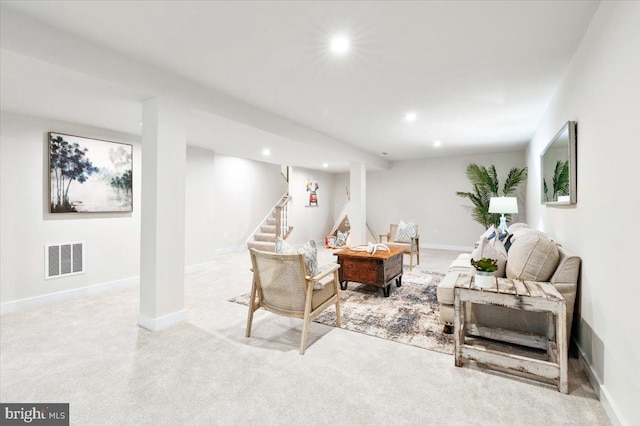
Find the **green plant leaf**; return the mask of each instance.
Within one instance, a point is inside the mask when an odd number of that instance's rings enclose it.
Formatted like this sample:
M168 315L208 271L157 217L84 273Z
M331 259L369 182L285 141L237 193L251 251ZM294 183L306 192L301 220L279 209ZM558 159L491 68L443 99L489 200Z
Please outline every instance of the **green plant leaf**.
M553 200L557 200L557 195L567 195L569 192L569 172L568 161L557 160L555 168L553 179Z
M499 196L499 182L497 172L495 166L491 165L489 168L472 163L467 166L466 175L470 181L473 187L473 192L467 192L459 191L455 194L460 197L469 199L474 206L464 206L470 210L472 219L487 228L492 224L497 226L500 221L500 214L489 213L489 206L491 197ZM526 175L526 167L522 169L512 168L503 188L509 192L504 194L506 195L513 192L521 182L525 181Z
M527 173L527 167L519 168L513 167L509 172L504 184L503 189L503 195L505 196L509 195L514 192L519 185L526 179Z

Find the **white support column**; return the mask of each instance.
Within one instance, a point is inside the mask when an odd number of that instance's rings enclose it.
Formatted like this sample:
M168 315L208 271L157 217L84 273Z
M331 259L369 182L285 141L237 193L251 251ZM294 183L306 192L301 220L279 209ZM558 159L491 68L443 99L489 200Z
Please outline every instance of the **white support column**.
M354 162L350 164L350 205L348 214L350 225L351 245L365 244L367 236L366 231L366 165L361 162Z
M184 304L185 214L186 121L186 108L170 99L162 98L154 98L144 102L142 108L143 123L142 136L142 173L140 292L140 309L137 323L146 329L157 331L171 326L186 319Z

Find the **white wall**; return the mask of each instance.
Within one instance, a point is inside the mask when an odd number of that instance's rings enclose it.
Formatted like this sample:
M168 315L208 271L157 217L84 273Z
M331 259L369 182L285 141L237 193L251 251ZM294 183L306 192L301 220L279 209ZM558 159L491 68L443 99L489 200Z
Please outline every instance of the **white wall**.
M640 345L637 337L639 289L638 262L640 195L638 191L640 148L640 2L602 2L572 62L539 126L528 150L529 179L527 197L527 215L531 224L547 232L582 257L582 274L575 337L600 387L602 404L612 419L630 425L640 425L638 398L640 394ZM540 174L539 155L548 142L567 120L577 120L577 205L570 207L545 207L540 204Z
M525 163L525 152L512 152L487 155L473 155L392 162L389 171L372 172L367 174L367 222L376 235L388 232L389 224L396 223L401 219L405 221L414 220L419 226L421 246L464 249L472 247L484 228L472 219L468 210L463 206L471 206L471 202L456 195L456 191L473 191L465 173L467 165L471 163L488 166L495 165L502 184L511 167L523 167ZM348 175L342 174L335 177L336 207L333 217L336 217L345 199L344 188L348 183ZM524 215L514 215L515 221L524 221ZM522 185L523 193L526 186Z
M287 241L292 244L301 244L311 239L316 240L322 240L331 230L335 218L333 214L334 204L334 178L332 174L315 170L293 167L291 172L289 189L292 201L291 207L291 222L294 228ZM318 202L318 207L306 207L308 196L306 189L306 182L308 178L320 185L317 192Z
M2 113L0 131L0 159L1 163L0 208L0 270L0 302L5 302L115 281L138 275L139 271L140 191L140 145L137 137L125 134L69 123ZM131 213L87 214L48 214L48 201L47 138L50 131L133 144L134 148L133 203L135 210ZM44 280L44 244L70 241L85 240L85 274L48 280Z
M280 166L267 163L216 154L212 151L188 146L187 153L186 197L186 265L194 265L211 261L213 256L225 249L243 247L247 239L287 190L287 184L280 172Z
M0 190L0 304L65 291L84 292L90 286L120 282L135 282L139 274L140 250L140 187L141 153L139 137L77 124L30 117L2 112L0 134L1 185ZM186 194L185 265L190 266L211 261L213 256L225 250L243 247L246 239L286 190L286 183L280 174L280 167L272 164L219 155L207 150L187 147ZM134 144L134 211L130 213L90 214L49 214L47 200L47 134L51 131ZM85 274L48 280L44 280L44 243L84 240L86 253Z

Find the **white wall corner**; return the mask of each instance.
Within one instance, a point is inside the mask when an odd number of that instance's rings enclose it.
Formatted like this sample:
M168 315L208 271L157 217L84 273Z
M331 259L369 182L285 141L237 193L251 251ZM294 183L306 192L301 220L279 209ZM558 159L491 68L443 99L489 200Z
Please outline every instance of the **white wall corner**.
M140 314L138 316L138 325L148 330L153 332L160 331L166 329L186 320L187 319L186 310L182 310L157 318L153 318Z

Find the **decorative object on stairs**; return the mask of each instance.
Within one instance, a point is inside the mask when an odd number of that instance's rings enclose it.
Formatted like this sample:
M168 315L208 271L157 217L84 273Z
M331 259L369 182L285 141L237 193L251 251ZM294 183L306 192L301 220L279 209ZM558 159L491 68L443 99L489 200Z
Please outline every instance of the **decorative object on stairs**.
M473 192L455 192L460 197L467 198L472 202L473 206L467 206L471 211L471 215L473 219L482 225L485 229L492 225L498 226L500 219L500 214L489 212L490 202L491 197L507 196L513 194L522 182L526 181L527 171L527 167L521 168L513 167L509 172L502 188L502 194L500 194L500 185L495 166L491 165L489 168L472 163L467 166L466 174L474 188Z
M416 266L413 271L405 270L403 276L403 286L392 292L389 298L380 298L377 288L366 285L356 285L348 291L340 291L341 328L356 332L447 354L453 354L453 336L442 333L442 328L439 321L439 310L436 298L436 287L444 275L423 270ZM334 307L330 307L313 321L330 326L335 326L336 315ZM231 299L230 302L248 305L249 295L245 294Z
M497 213L501 214L500 220L500 224L498 228L502 234L509 232L506 223L505 213L508 214L518 213L517 197L491 197L490 202L489 209L489 213Z
M484 257L477 261L472 258L470 262L475 269L475 286L482 288L494 288L496 282L494 274L498 269L498 259L489 259Z

